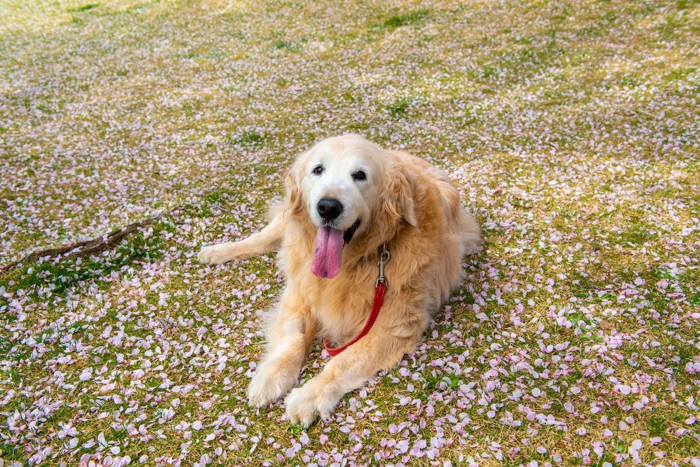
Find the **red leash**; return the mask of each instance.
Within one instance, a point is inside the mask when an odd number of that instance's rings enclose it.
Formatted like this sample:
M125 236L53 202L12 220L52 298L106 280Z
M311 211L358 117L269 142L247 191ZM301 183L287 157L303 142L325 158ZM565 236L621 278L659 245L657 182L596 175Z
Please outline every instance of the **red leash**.
M339 347L334 348L330 346L330 342L324 338L324 349L332 356L336 356L363 337L370 331L378 316L381 308L384 302L384 298L388 283L384 275L384 268L391 258L391 254L384 243L378 264L379 270L379 275L375 284L375 292L373 306L371 312L365 325L358 335L350 341Z

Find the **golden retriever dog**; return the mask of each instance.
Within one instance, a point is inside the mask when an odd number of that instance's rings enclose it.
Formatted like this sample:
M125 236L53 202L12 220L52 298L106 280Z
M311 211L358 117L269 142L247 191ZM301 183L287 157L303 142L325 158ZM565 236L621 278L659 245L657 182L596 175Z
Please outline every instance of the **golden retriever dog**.
M249 405L262 408L286 396L286 412L290 421L307 427L319 417L327 419L344 394L359 387L380 370L395 366L405 353L412 351L420 340L432 316L462 279L462 256L476 252L480 243L480 227L461 205L457 189L444 173L422 160L403 152L386 150L355 134L325 139L297 158L286 179L286 196L281 205L272 210L272 220L264 229L241 241L204 247L198 257L202 263L217 264L278 250L278 265L285 275L286 285L280 301L271 313L267 329L267 349L248 388ZM368 332L331 359L322 372L300 387L293 389L314 339L320 337L337 345L348 343L364 328L373 308L378 276L378 264L384 248L390 252L391 259L382 263L387 284L383 305Z

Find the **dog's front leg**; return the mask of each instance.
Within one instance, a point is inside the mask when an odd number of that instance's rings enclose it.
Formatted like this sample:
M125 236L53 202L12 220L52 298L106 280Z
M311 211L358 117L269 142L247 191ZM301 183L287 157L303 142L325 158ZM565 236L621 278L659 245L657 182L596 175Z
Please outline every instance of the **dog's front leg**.
M424 328L424 324L416 322L412 329L403 328L399 338L389 330L378 328L377 323L368 334L333 358L321 373L302 386L291 391L286 399L286 411L291 423L299 423L306 427L310 426L317 417L328 419L336 405L345 394L359 387L380 370L392 367L398 363L404 354L412 350L419 340Z
M298 293L288 288L280 301L279 308L274 315L267 333L267 347L265 355L257 367L257 371L248 388L248 398L250 406L263 407L283 397L296 383L299 373L308 353L315 334L315 325L305 304Z
M203 247L198 255L198 260L205 264L220 264L237 259L243 259L267 253L278 249L281 243L285 228L283 214L279 213L264 229L243 240L236 242L229 242Z

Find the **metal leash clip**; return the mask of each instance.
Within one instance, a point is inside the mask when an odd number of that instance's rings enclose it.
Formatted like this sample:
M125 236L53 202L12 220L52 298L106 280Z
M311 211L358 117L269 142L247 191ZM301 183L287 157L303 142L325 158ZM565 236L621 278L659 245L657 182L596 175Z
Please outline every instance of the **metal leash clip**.
M384 275L384 271L386 264L391 260L391 254L386 245L387 244L383 244L378 263L379 275L375 283L375 288L379 286L380 283L383 283L388 289L388 281Z

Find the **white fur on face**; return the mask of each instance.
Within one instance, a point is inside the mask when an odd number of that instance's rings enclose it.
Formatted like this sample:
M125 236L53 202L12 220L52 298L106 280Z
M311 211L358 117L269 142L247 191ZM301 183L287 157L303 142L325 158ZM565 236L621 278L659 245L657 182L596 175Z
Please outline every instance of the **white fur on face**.
M383 175L380 170L381 148L358 137L343 136L322 141L310 151L301 185L308 203L307 208L311 219L318 227L324 223L317 210L318 202L324 198L337 199L343 206L342 214L329 226L341 230L346 230L360 218L362 231L368 226L371 215L376 206L379 183ZM359 180L352 177L362 171L365 175L365 180ZM319 167L323 168L320 174L313 173Z

